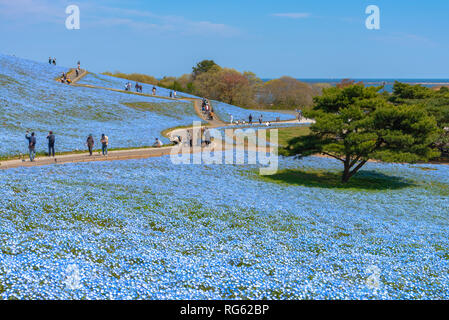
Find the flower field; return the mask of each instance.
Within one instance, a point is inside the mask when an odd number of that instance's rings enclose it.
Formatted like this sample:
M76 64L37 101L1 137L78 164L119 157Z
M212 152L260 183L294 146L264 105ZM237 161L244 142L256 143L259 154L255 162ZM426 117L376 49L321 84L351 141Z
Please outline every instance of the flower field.
M26 143L24 136L26 130L35 131L38 139L37 150L45 150L46 144L46 136L50 130L54 131L57 137L56 144L57 151L69 151L83 149L85 140L88 134L93 134L97 141L103 132L109 136L111 147L134 147L151 145L156 137L161 137L161 131L173 127L189 124L198 119L191 102L171 102L167 100L139 96L97 89L74 87L57 83L54 79L67 69L7 56L0 56L0 155L26 153ZM128 107L123 104L138 102L160 104L171 110L171 117L166 112L158 113Z
M445 165L408 165L369 162L346 186L338 183L342 163L328 158L310 157L301 160L279 158L280 171L273 176L259 177L257 166L219 165L176 165L167 156L140 160L83 163L0 170L0 299L449 299L449 167ZM25 130L36 131L38 140L37 151L45 150L45 136L50 129L56 133L57 152L83 149L86 136L92 132L97 141L103 132L109 136L111 147L136 147L149 145L166 129L189 124L199 120L191 103L60 84L53 80L67 69L8 56L0 55L0 157L26 152ZM261 112L213 102L216 113L224 120L246 120L251 112L256 123ZM81 83L121 89L127 80L89 73ZM264 121L292 119L288 114L264 112ZM169 90L158 88L158 95L168 95ZM144 93L151 92L151 86L144 85ZM277 127L291 127L293 124L282 124Z
M221 102L216 101L212 101L212 104L216 113L223 121L230 122L232 114L233 121L242 120L248 122L249 115L251 114L253 118L253 122L257 123L260 115L262 115L264 121L275 121L278 117L281 121L290 120L294 120L296 116L289 114L274 112L270 112L255 110L245 109L234 106Z
M87 84L97 86L117 89L124 90L126 82L131 82L131 91L135 91L134 87L135 83L134 81L128 81L128 80L101 74L89 73L78 82L81 84ZM155 86L157 90L156 91L156 95L169 97L170 92L171 90L157 86ZM148 94L152 94L153 85L143 83L139 83L142 87L142 93ZM177 92L177 97L183 97L198 98L192 95L180 92Z
M46 136L51 129L56 135L56 151L70 151L84 149L85 139L91 133L98 142L102 133L108 134L111 148L137 147L153 145L155 137L162 138L164 143L169 141L161 136L161 132L170 128L187 125L200 120L190 102L173 101L104 90L63 85L53 80L69 69L65 68L4 55L0 55L0 156L15 155L27 152L24 136L26 130L35 131L37 135L37 151L46 151ZM127 80L96 74L88 74L80 83L113 88L122 89ZM222 111L228 109L237 115L237 111L245 113L247 110L217 103L217 109ZM158 105L160 106L151 110L143 108L133 108L128 106L139 103ZM169 89L158 88L157 95L169 96ZM150 93L152 86L143 84L145 93ZM194 97L180 92L178 96ZM165 109L160 112L153 111L161 108ZM272 114L274 120L278 115Z
M258 298L291 299L447 299L449 290L449 224L448 219L449 167L433 165L419 166L369 163L361 174L361 178L380 179L383 187L369 188L330 188L263 180L257 176L255 168L240 166L174 166L168 157L141 160L65 165L2 171L0 177L3 192L0 201L0 292L1 298L108 299L231 299ZM334 171L340 169L340 164L330 159L310 157L299 161L288 158L281 160L282 169L297 168L306 171L321 170ZM394 177L403 177L393 183Z
M270 112L245 109L217 101L212 101L213 108L222 121L230 122L232 114L234 121L239 120L243 120L248 121L249 114L253 114L253 121L257 122L260 115L263 115L263 119L266 121L274 121L278 118L281 120L291 120L296 118L292 115L278 112ZM90 73L78 83L118 89L124 89L125 84L128 82L127 80L100 74L94 74ZM171 90L156 86L157 90L156 95L169 97L169 95ZM143 93L152 94L152 85L142 83ZM177 97L197 98L197 97L186 93L178 92ZM134 88L135 82L131 82L133 92Z

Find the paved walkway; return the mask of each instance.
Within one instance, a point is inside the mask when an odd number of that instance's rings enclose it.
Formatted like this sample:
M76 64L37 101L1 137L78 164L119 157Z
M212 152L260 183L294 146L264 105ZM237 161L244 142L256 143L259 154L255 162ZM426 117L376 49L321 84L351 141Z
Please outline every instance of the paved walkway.
M30 167L69 163L104 161L110 161L136 159L140 159L168 155L171 153L173 146L158 148L140 148L125 150L109 151L107 156L102 156L99 152L91 156L87 153L76 153L57 156L55 158L47 157L37 157L34 162L30 162L26 154L22 159L9 160L5 161L0 161L0 170L22 167ZM220 120L217 116L212 120L206 119L206 115L201 112L202 99L184 97L174 98L127 91L124 90L76 83L89 73L83 69L77 78L75 75L75 69L71 69L68 73L68 77L72 80L72 86L83 87L119 92L137 95L177 101L189 101L193 103L196 113L203 121L207 123L207 127L212 128L229 126L230 125ZM186 136L187 127L182 129L176 129L169 131L166 135L170 138L173 136ZM300 123L296 120L279 122L276 124ZM220 143L224 144L223 148L231 147L226 145L225 141L215 141L214 145Z

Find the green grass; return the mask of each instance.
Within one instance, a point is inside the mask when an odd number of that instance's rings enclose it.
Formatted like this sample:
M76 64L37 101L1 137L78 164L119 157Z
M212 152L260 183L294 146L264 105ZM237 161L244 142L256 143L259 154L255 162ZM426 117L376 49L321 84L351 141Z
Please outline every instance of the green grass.
M271 176L262 176L255 174L256 178L266 182L279 184L321 188L336 189L370 190L390 190L399 189L416 186L414 182L403 178L385 175L374 171L361 171L354 176L348 183L341 183L341 172L330 172L322 170L310 170L306 171L297 169L288 169L280 171L276 174Z
M286 146L288 145L288 141L296 137L308 135L310 133L310 129L307 125L303 127L281 128L278 129L278 136L279 140L278 144L281 146ZM270 136L270 130L267 130L267 139L269 142Z

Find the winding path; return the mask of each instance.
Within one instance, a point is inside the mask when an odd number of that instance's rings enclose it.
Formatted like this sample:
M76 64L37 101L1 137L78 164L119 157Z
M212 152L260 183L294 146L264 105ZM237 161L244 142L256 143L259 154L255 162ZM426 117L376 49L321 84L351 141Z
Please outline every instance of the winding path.
M69 163L104 161L126 160L135 159L141 159L169 155L174 147L172 146L157 148L140 148L124 150L109 151L107 156L103 156L98 152L91 156L87 153L78 153L59 155L54 158L48 157L37 157L34 162L30 162L26 154L20 157L21 159L8 160L0 162L0 170L24 167L30 167ZM207 127L212 128L223 127L229 125L221 120L215 115L214 120L208 120L201 110L202 99L190 98L186 97L174 98L167 97L134 92L117 89L84 84L80 84L77 82L89 73L83 69L77 78L75 75L75 69L71 69L67 75L72 81L71 86L105 90L161 99L179 101L189 101L193 103L195 111L200 118L207 123ZM174 135L184 136L188 128L174 129L165 134L169 139ZM279 124L292 123L300 123L296 120L279 122ZM216 143L223 143L223 141L219 141ZM56 81L60 81L59 77Z

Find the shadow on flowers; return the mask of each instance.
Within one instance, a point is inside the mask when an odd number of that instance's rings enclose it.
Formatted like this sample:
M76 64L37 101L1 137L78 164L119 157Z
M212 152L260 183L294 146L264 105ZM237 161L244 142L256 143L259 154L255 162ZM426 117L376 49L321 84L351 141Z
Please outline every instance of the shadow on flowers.
M259 176L263 180L269 182L310 187L324 188L347 189L374 190L383 190L400 189L415 186L414 182L400 177L390 176L374 171L360 171L347 183L341 183L341 172L313 171L294 170L289 169L287 170L283 170L272 176Z

